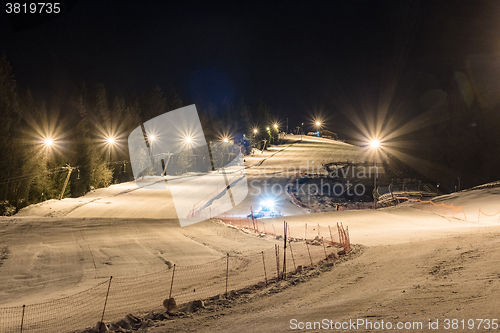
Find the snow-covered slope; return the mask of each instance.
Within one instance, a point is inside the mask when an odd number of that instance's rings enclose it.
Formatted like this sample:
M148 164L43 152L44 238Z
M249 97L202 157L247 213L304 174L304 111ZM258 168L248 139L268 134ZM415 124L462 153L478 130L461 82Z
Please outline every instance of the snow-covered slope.
M81 198L52 201L28 207L15 216L0 219L0 249L3 254L0 264L0 306L38 302L74 293L97 283L110 276L131 276L159 270L172 263L191 265L210 261L230 253L236 254L254 253L273 246L276 240L253 237L213 221L208 221L181 228L175 218L175 211L167 193L159 195L157 190L139 189L132 182L94 191ZM409 204L372 211L351 211L310 214L292 204L284 194L278 197L278 206L289 216L266 220L268 224L282 225L284 219L297 228L309 225L333 226L339 221L349 228L352 243L382 247L387 250L389 244L401 250L401 254L391 252L394 258L380 259L384 251L366 252L372 256L344 269L344 275L351 270L361 276L374 274L368 262L380 260L380 269L389 269L388 265L397 264L400 256L408 256L407 262L413 260L411 246L415 246L414 251L420 251L430 244L436 245L418 261L421 266L443 241L443 237L458 235L464 237L491 228L485 237L492 237L498 220L494 218L477 221L478 208L490 214L499 211L500 188L493 188L453 194L436 198L435 203L443 201L446 205L463 206L467 221L459 213L453 217L450 210L444 215L441 207L433 208L432 212L418 204ZM358 148L338 142L323 139L305 138L302 143L288 144L246 159L248 181L267 179L272 184L285 184L289 179L276 175L266 178L272 170L282 167L300 167L308 160L310 165L342 157L350 159L359 157ZM315 293L307 301L316 304L326 304L324 308L346 306L345 299L328 300L327 296ZM249 195L245 201L231 212L240 216L248 214L250 207L258 205L259 195ZM407 273L401 285L384 285L389 294L400 292L399 287L409 288L413 280ZM335 293L341 292L326 281L320 280L317 290L330 286ZM363 287L368 291L375 282L375 277ZM380 297L380 293L373 291L373 298ZM453 242L455 247L464 246L459 242ZM352 303L350 309L355 309L357 303ZM434 262L428 262L428 271ZM483 236L476 236L475 242ZM337 273L331 273L338 279Z

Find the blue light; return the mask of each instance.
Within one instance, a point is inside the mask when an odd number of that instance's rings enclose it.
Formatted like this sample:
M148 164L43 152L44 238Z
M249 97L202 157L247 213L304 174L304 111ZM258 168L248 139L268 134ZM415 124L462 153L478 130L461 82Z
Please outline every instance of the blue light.
M274 199L268 198L261 201L261 206L265 208L270 209L274 208L275 204L275 203Z

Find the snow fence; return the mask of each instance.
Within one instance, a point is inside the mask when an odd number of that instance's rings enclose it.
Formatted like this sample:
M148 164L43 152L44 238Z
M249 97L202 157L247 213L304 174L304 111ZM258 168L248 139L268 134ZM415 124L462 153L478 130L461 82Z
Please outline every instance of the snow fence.
M56 332L60 333L80 331L93 327L101 320L107 324L119 321L130 313L140 317L150 311L165 311L163 301L172 297L178 306L192 301L205 299L234 292L244 293L265 287L270 282L286 278L287 274L292 274L321 261L331 259L348 252L350 248L348 232L340 223L335 228L307 225L303 228L291 227L284 223L281 229L283 234L273 231L277 226L266 224L256 220L226 217L222 221L233 226L269 235L276 236L285 234L286 238L280 239L283 243L260 253L242 256L227 256L211 262L193 266L181 266L175 265L154 273L133 277L111 277L89 289L70 296L42 303L12 307L0 308L0 333L35 333Z

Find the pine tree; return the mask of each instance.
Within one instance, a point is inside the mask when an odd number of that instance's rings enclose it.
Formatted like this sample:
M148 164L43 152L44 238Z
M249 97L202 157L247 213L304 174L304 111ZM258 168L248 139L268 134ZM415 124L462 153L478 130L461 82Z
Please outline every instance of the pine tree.
M0 176L0 191L5 200L14 203L18 197L13 189L19 188L19 183L16 181L8 181L9 178L19 175L20 162L21 148L19 141L16 140L17 131L22 115L17 91L16 82L12 73L12 69L4 53L0 58Z
M161 90L160 86L155 86L151 91L139 98L139 104L141 111L141 116L142 122L146 122L151 119L155 117L165 113L167 110L167 101Z
M84 92L79 98L75 106L80 114L80 121L77 127L80 138L78 148L82 154L79 159L79 163L82 167L81 171L84 187L84 191L92 190L110 185L112 181L113 172L108 167L102 147L99 147L99 141L94 133L102 133L102 130L108 126L107 124L101 125L105 118L109 116L107 105L103 99L105 95L104 87L99 87L97 92L96 99L93 104L98 116L90 111L83 98ZM111 121L109 117L107 121Z
M167 111L171 111L180 108L184 106L183 102L178 93L175 89L172 88L168 90L168 92L166 98Z

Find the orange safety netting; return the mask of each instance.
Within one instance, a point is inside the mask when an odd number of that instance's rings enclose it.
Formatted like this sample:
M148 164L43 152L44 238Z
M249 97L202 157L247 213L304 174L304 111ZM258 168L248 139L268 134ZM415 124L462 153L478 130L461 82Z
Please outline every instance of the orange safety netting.
M496 212L498 213L492 214L488 214L484 213L479 207L478 216L478 223L480 220L480 215L482 214L487 217L493 217L500 214L500 211ZM500 223L500 217L499 215L498 223Z
M432 213L432 207L442 207L443 216L444 214L445 216L447 212L446 209L451 209L451 214L452 212L453 217L455 217L455 210L461 210L461 212L464 216L465 220L467 220L467 218L462 205L458 206L460 207L455 207L453 204L449 205L445 205L443 201L439 204L434 203L432 200L427 201L423 201L420 199L418 199L419 204L421 209L426 206L422 206L422 204L430 203L429 204L430 210Z
M129 313L140 316L150 311L165 310L162 302L172 296L178 306L194 300L206 299L234 291L241 292L245 290L262 288L271 281L286 278L287 274L294 274L321 261L335 258L351 249L348 229L338 222L336 230L318 225L290 226L285 222L281 225L254 220L234 217L225 217L222 221L227 224L275 236L287 234L282 246L277 245L273 248L250 255L240 256L227 256L211 262L193 266L170 266L160 271L140 276L111 278L77 294L47 302L15 307L0 308L0 333L22 332L31 333L62 333L79 331L93 326L103 318L105 323L117 322Z
M484 213L480 208L479 211L479 212L486 216L491 217L495 216L499 214L500 214L500 211L492 215Z
M327 226L322 226L319 224L303 223L302 226L300 222L293 225L287 224L287 239L298 240L308 240L317 238L319 239L323 238L327 242L332 245L339 244L343 246L348 253L350 245L347 231L342 227L342 222L335 227ZM238 228L276 237L279 236L284 236L284 224L272 221L264 221L257 219L246 218L237 216L222 215L222 216L217 217L223 222ZM345 237L338 231L341 230L345 235Z

